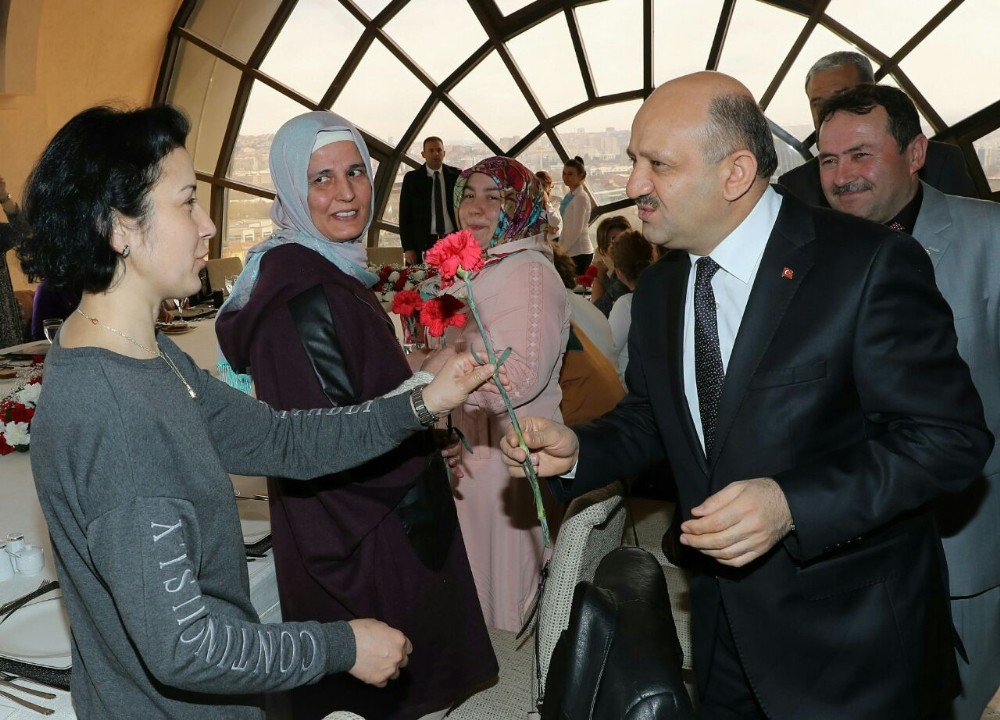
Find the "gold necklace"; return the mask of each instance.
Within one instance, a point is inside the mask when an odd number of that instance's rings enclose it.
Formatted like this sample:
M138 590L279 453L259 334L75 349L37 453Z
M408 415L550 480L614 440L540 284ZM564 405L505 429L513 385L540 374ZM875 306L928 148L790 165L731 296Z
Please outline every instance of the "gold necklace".
M76 307L76 311L93 325L98 326L118 335L142 350L150 354L161 358L184 385L189 395L192 399L196 399L197 395L195 391L179 371L173 362L158 346L154 349L148 347L138 341L134 338L122 331L114 327L99 321L98 318L91 316L85 312L80 307Z

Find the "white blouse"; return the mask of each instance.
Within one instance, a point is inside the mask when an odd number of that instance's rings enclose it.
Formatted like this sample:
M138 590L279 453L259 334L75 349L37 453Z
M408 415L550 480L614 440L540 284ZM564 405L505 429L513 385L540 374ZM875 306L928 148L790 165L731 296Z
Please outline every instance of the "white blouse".
M593 248L589 235L589 224L591 208L591 200L582 185L575 191L563 215L559 243L570 257L593 253Z

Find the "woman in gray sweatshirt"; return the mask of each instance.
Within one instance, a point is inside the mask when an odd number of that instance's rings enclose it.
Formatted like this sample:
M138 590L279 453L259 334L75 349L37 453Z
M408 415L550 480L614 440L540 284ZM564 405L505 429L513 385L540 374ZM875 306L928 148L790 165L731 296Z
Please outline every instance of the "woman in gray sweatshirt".
M278 412L211 377L154 327L161 300L196 293L214 225L195 199L195 173L184 144L189 123L174 107L162 106L132 111L95 108L80 113L57 133L33 171L26 194L26 217L31 230L18 247L26 272L82 294L80 305L61 328L48 356L42 393L32 427L32 470L51 536L73 634L72 694L80 718L260 718L261 694L317 681L327 673L346 672L380 686L397 676L412 649L403 634L375 620L261 624L251 604L239 521L228 473L306 478L337 472L376 457L458 404L493 371L461 355L448 360L433 381L355 406Z

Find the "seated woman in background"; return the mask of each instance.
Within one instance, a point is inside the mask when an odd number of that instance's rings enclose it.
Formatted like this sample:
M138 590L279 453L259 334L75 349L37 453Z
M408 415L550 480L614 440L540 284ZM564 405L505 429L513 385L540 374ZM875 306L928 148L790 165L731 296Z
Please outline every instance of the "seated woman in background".
M24 342L21 309L13 288L7 260L8 250L15 245L18 233L14 224L20 209L7 190L5 180L0 176L0 205L7 217L8 222L0 222L0 349Z
M316 477L307 484L276 475L268 479L274 554L284 619L332 621L374 616L401 630L413 642L414 652L399 679L384 690L366 686L347 676L333 676L290 693L295 718L321 718L333 710L348 710L371 720L440 717L474 688L497 674L497 666L478 602L444 464L432 432L417 434L384 456L346 472ZM366 241L374 203L370 154L355 126L331 112L310 112L287 121L276 133L270 152L270 171L277 193L271 215L278 229L270 239L250 250L245 267L216 323L220 346L234 368L251 368L258 397L278 409L351 405L377 398L413 375L386 313L370 288L378 278L366 269Z
M628 336L631 320L632 295L642 271L652 263L652 246L639 231L630 231L620 235L610 249L610 256L614 265L616 276L627 287L627 292L616 300L609 316L614 345L618 354L616 365L620 377L624 383L625 370L628 363Z
M497 353L509 347L512 351L505 363L510 383L509 396L518 413L560 419L558 376L569 333L569 310L566 290L551 261L551 251L544 240L545 217L542 192L536 177L517 160L493 156L462 172L455 187L455 205L460 226L471 231L487 255L486 266L471 283L482 320ZM543 563L544 545L529 483L511 478L499 452L499 443L510 423L503 403L499 396L481 389L451 415L474 449L462 457L463 476L454 489L459 518L467 543L471 567L488 626L516 632L535 593ZM471 318L459 334L466 347L484 353L483 342ZM561 511L550 501L550 528L554 537ZM464 284L456 284L448 291L464 297ZM454 331L448 342L459 339Z
M560 410L565 424L570 425L588 422L597 418L614 408L624 395L625 391L614 364L592 339L594 335L607 335L607 344L611 346L611 330L608 320L587 300L572 292L576 284L575 264L557 244L551 244L553 251L553 263L565 286L570 300L570 332L559 378L562 395Z
M622 215L616 215L603 218L599 223L596 232L596 237L598 248L594 256L593 265L597 267L599 273L595 276L591 289L591 302L607 317L616 299L629 291L614 273L614 266L609 254L610 248L618 236L632 229L628 219Z
M412 648L404 634L379 621L260 623L250 599L246 558L230 473L306 478L342 470L380 455L425 426L420 416L447 412L487 376L467 355L448 362L432 383L341 411L279 412L212 377L154 327L161 300L196 293L215 226L195 199L195 172L184 142L190 125L178 109L162 106L132 111L93 108L78 114L54 136L32 174L26 192L27 233L17 249L26 273L83 293L80 305L55 338L46 359L44 381L31 429L32 472L53 545L55 563L72 628L72 701L79 718L263 718L261 693L286 690L345 670L365 682L382 685L398 676Z
M583 160L578 156L566 161L561 178L569 191L560 203L560 212L562 224L559 242L566 252L574 261L578 275L584 274L590 265L593 255L593 249L589 234L589 227L591 208L591 198L584 184L586 172Z
M547 221L545 229L545 237L546 241L551 242L557 240L559 235L560 230L561 218L558 210L552 201L551 197L551 193L553 186L553 181L551 175L543 169L535 173L536 178L539 180L543 194L545 213L546 211Z

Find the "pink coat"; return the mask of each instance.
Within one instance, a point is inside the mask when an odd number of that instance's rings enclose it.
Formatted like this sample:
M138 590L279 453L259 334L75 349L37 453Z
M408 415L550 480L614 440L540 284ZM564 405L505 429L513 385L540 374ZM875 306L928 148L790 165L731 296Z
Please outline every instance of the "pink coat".
M500 395L478 391L452 415L454 424L462 430L474 449L463 457L464 478L458 481L454 489L460 524L466 541L470 564L488 627L517 630L537 588L545 552L528 480L512 479L501 459L498 443L510 424ZM569 308L566 290L552 263L551 253L540 235L498 246L489 253L509 256L479 273L471 283L479 312L498 356L507 346L513 350L505 363L510 383L509 395L519 417L538 416L561 421L559 375L569 333ZM472 316L460 336L466 347L485 357L482 340ZM552 502L550 524L554 533L561 513ZM464 285L458 284L451 292L464 298ZM452 333L449 342L459 339Z

